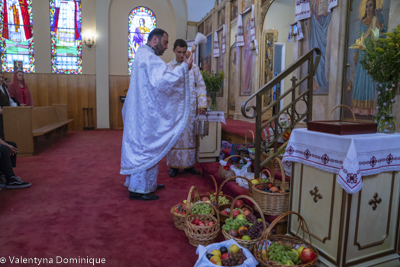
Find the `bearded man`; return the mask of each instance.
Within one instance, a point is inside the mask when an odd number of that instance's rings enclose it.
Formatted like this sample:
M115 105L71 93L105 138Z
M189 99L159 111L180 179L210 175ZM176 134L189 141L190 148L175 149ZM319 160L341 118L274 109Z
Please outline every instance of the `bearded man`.
M168 176L173 177L177 176L179 169L183 169L187 172L198 176L201 173L193 167L199 161L199 138L195 135L194 128L195 120L197 114L205 114L207 105L206 92L206 87L198 65L193 64L192 68L189 73L190 85L190 112L188 121L184 130L172 149L167 154L167 165L171 168ZM174 46L175 59L167 64L167 68L172 71L181 66L184 62L188 47L186 41L179 39L175 41Z
M159 162L175 144L185 127L189 116L190 101L189 71L192 66L192 61L185 58L183 64L171 71L167 67L167 65L160 57L168 47L168 35L164 30L156 28L149 35L147 44L138 49L133 63L129 89L122 111L124 127L122 144L121 163L121 169L120 174L127 175L125 185L129 190L129 198L133 200L158 200L158 195L152 194L155 190L165 188L161 183L157 185L158 167Z

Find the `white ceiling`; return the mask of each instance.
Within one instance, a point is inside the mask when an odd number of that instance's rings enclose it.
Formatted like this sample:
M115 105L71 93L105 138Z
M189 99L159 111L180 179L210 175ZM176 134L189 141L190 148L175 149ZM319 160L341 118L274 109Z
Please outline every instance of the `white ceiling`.
M215 4L215 0L187 0L188 14L188 21L191 21L198 22L213 8Z

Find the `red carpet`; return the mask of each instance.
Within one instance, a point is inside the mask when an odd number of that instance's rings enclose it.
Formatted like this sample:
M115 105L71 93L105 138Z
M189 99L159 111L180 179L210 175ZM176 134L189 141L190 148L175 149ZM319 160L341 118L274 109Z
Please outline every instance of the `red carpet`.
M170 208L185 199L191 185L195 185L201 193L205 192L205 180L199 176L182 173L176 178L169 178L165 158L160 163L159 183L165 184L166 188L157 192L161 200L151 202L133 201L128 198L128 190L123 184L126 177L119 175L122 130L97 130L95 131L70 131L66 137L37 156L26 158L18 158L15 172L21 179L32 183L32 187L25 189L4 189L0 191L0 257L6 257L6 263L1 266L38 266L38 264L11 264L8 257L37 258L53 259L53 264L43 264L39 266L87 266L93 264L56 264L57 256L65 258L105 258L106 263L94 266L173 266L179 267L193 266L197 259L196 248L190 245L184 232L175 228L170 212Z
M245 121L235 120L228 118L226 118L226 125L222 123L221 124L222 131L235 134L241 136L245 136L247 131L249 130L253 131L254 135L256 133L255 128L256 130L256 124ZM252 137L251 133L248 133L248 138L252 141ZM263 131L261 135L262 139L266 138L265 137L265 135Z

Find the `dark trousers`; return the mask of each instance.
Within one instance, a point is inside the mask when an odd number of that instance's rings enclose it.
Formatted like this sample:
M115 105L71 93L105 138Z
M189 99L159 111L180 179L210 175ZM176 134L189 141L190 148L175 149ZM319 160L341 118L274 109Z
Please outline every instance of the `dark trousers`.
M10 150L7 146L3 145L0 145L0 171L5 175L6 179L8 179L14 176L13 167L16 167L16 155L10 156ZM15 147L17 147L15 143L6 141L6 143Z

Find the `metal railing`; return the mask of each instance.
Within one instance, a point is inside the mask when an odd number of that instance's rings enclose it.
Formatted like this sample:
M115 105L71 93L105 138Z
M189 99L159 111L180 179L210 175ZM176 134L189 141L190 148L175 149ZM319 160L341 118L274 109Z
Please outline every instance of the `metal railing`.
M312 120L313 81L313 76L315 75L321 56L321 52L318 48L314 48L295 62L266 84L244 102L241 107L241 111L244 117L256 120L256 130L254 143L255 145L255 178L259 177L261 167L265 166L268 162L280 154L285 148L288 142L287 140L278 150L278 141L287 131L291 131L297 123L302 122L303 118L307 122ZM288 76L302 66L307 61L308 71L307 75L297 82L297 78L293 76L291 80L293 86L287 90L282 95L270 98L275 100L266 107L262 108L262 96L274 95L273 88ZM273 153L268 156L263 162L260 162L261 154L261 146L264 141L262 138L262 131L269 126L274 132L273 138L270 142L266 142L266 149L270 148L274 148ZM291 123L284 128L279 122L279 116L286 113L290 118ZM291 102L280 110L278 110L278 103L291 93ZM262 124L262 115L270 109L273 109L273 117ZM295 90L298 87L307 80L307 89L296 97ZM296 109L296 104L302 100L306 105L304 113ZM255 106L247 106L254 98L255 100ZM253 115L246 114L252 109ZM314 53L317 55L314 63Z

